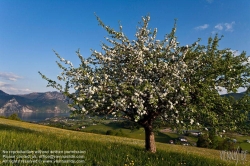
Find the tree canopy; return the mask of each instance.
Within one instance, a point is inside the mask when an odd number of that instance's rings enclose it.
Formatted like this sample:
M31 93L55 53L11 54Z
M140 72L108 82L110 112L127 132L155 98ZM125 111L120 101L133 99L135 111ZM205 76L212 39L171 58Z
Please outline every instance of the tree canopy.
M186 128L207 126L211 126L223 130L230 129L234 129L245 121L249 103L248 94L239 100L220 96L219 89L224 88L229 92L235 92L240 87L248 88L249 78L249 66L248 59L245 52L237 56L229 49L220 50L218 44L220 39L217 35L213 38L209 37L207 46L200 45L198 40L192 44L184 46L180 46L175 35L176 29L176 21L171 32L165 36L163 40L156 40L157 29L151 30L148 26L150 20L150 16L145 16L137 29L134 40L131 40L123 33L121 24L118 32L106 25L97 17L100 26L104 28L109 35L106 39L107 43L102 43L102 53L92 49L92 55L86 59L81 55L79 49L76 53L81 61L80 67L74 67L71 62L62 58L56 51L55 53L61 62L56 62L63 72L57 77L59 81L65 82L65 87L55 81L48 78L40 72L42 78L48 81L48 86L52 86L62 92L73 101L69 105L74 113L81 114L91 114L104 115L109 114L122 117L138 123L145 129L145 146L147 151L156 152L153 128L153 122L157 119L161 119L168 122L173 128Z

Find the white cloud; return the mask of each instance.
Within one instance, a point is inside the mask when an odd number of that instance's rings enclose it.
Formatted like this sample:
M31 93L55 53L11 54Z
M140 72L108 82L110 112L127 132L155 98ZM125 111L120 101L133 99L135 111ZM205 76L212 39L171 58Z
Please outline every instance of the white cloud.
M243 65L249 65L250 63L250 57L248 57L246 62L243 63Z
M27 87L26 89L24 88L18 88L13 85L14 84L9 84L5 82L1 82L0 80L0 90L4 91L5 93L12 94L25 94L33 92L29 89Z
M240 51L236 50L230 50L233 54L234 56L238 56L242 53Z
M4 91L5 93L12 94L25 94L33 92L29 89L25 87L21 87L20 84L11 84L14 82L18 82L20 78L21 80L23 77L17 75L11 72L0 72L0 90ZM3 81L4 80L6 81Z
M234 21L230 23L226 23L224 24L226 28L226 31L231 31L232 33L233 29L233 25L236 23Z
M214 28L217 30L221 31L225 29L225 31L227 31L232 32L233 30L233 25L236 23L233 21L230 23L221 23L217 24ZM212 33L216 33L215 32L217 33L217 31L213 31Z
M2 87L6 87L11 85L4 82L1 82L0 80L0 88Z
M227 91L224 87L218 86L216 87L218 92L220 95L227 94L228 92Z
M15 81L18 79L21 79L23 77L18 76L13 73L9 72L0 72L0 78L2 78L6 80Z
M229 94L227 93L231 93L233 92L229 92L223 87L219 87L220 89L220 91L218 91L220 95ZM238 88L236 93L239 93L244 92L248 89L241 87L239 88ZM218 87L217 86L217 88L218 88Z
M245 92L247 89L247 88L240 87L237 91L237 93Z
M209 25L208 24L204 24L204 25L196 27L195 29L198 30L203 30L209 27Z
M220 22L220 24L218 24L214 27L219 30L223 30L223 26Z

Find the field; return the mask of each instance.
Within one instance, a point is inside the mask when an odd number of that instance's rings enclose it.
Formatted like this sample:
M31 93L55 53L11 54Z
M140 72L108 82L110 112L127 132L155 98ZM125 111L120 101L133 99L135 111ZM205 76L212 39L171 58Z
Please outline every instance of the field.
M55 127L67 129L72 130L76 130L86 132L106 135L107 131L111 131L113 133L110 135L115 135L125 137L139 139L144 140L144 129L140 127L141 128L134 128L136 127L131 128L131 123L125 123L127 125L124 125L125 120L109 120L111 119L106 120L96 117L92 117L92 119L86 118L80 119L78 122L77 119L71 120L68 119L66 122L65 118L54 118L58 120L55 122L53 122L53 119L41 124L43 124ZM170 128L159 128L154 131L155 133L155 140L158 142L165 143L169 143L170 140L174 140L183 135L181 135L171 131ZM220 133L225 137L238 140L234 147L240 147L244 150L250 151L250 143L247 143L246 140L250 140L250 136L245 136L233 133ZM191 145L195 145L199 137L190 135L191 136L185 136L185 137ZM223 141L223 139L218 136L218 140ZM84 128L81 127L84 126Z
M215 150L206 149L187 146L173 145L157 142L157 154L152 154L144 151L144 140L130 138L111 136L82 132L73 131L24 122L22 122L5 119L0 118L0 162L3 162L3 155L5 155L6 151L34 151L32 152L42 151L46 152L51 151L62 151L66 152L71 151L75 151L84 152L84 159L78 161L84 161L84 164L80 163L79 165L85 165L89 166L98 165L103 166L110 165L114 166L137 165L145 166L178 165L185 165L196 166L200 165L204 166L209 165L235 165L237 161L228 161L226 162L220 159L220 152ZM250 165L250 161L243 161L245 162L238 161L237 165ZM52 164L41 163L46 161L43 157L37 165L50 165ZM54 163L53 165L77 165L76 163L70 163L66 164L58 163L59 164ZM250 156L248 154L245 158L249 160ZM21 164L24 165L33 165L31 164ZM5 165L10 165L12 164L7 164L1 163Z
M143 128L142 127L138 128L134 127L134 129L131 124L125 124L122 122L127 122L129 121L121 120L116 120L118 121L110 120L100 120L100 118L96 118L91 120L87 119L89 118L82 119L78 121L76 119L72 120L67 119L67 121L63 118L57 118L53 119L53 118L47 121L41 122L40 123L40 124L61 128L72 130L76 130L84 132L100 134L106 135L107 131L111 131L115 133L111 134L114 135L131 138L139 139L144 140L144 137L145 133ZM162 132L158 129L156 130L155 131L155 138L157 142L165 143L169 143L169 141L178 138L179 135L175 133L171 132ZM189 140L193 143L197 141L197 138L191 137L189 137ZM84 126L84 128L81 127Z

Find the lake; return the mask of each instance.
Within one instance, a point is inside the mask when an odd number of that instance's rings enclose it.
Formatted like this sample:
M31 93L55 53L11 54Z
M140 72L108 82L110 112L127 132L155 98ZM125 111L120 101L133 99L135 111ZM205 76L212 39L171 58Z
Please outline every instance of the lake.
M43 121L47 118L58 117L69 117L70 115L70 113L36 113L32 112L34 113L18 113L18 117L24 121L33 122L38 122ZM5 116L5 117L9 116L14 113L2 113L4 114L0 114L0 116Z

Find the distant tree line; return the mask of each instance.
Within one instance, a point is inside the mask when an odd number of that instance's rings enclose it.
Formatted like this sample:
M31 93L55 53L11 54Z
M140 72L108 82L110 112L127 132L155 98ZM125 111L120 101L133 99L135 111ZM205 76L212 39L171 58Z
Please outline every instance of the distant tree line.
M0 118L2 118L14 120L21 121L21 119L19 118L17 113L15 113L11 114L12 115L5 117L7 116L0 116Z

